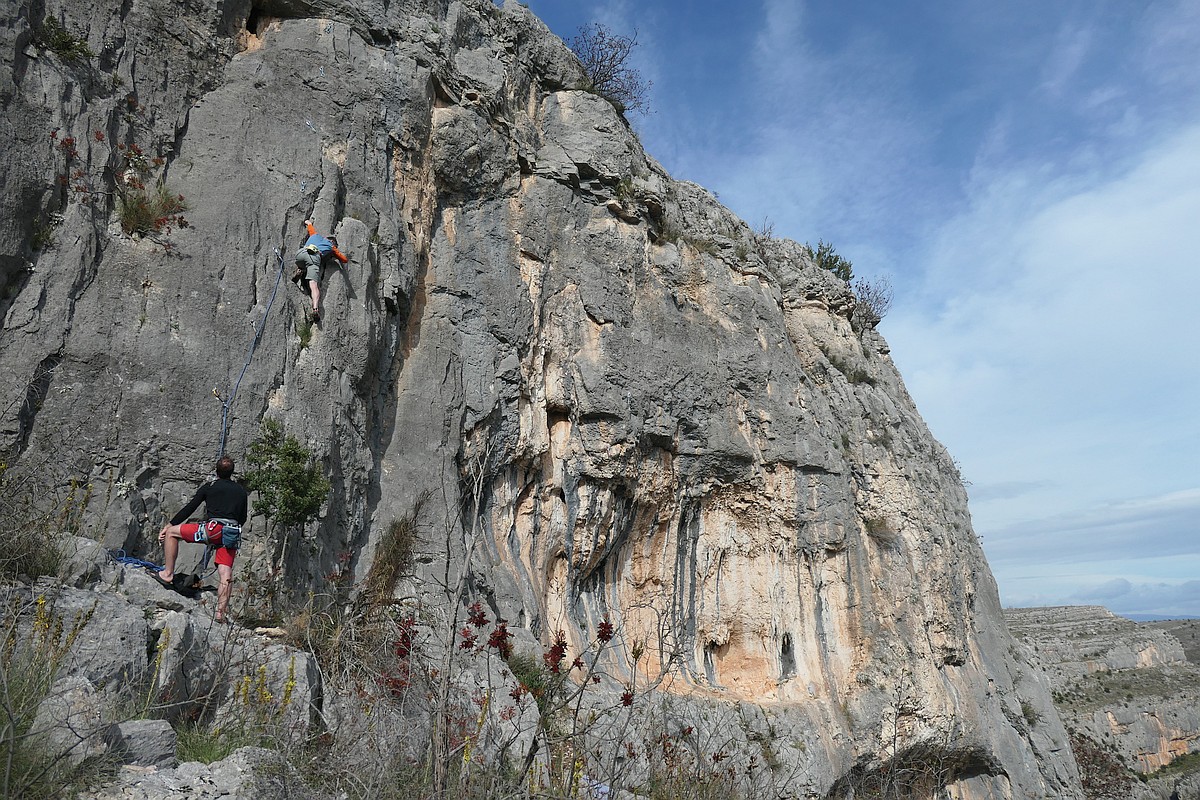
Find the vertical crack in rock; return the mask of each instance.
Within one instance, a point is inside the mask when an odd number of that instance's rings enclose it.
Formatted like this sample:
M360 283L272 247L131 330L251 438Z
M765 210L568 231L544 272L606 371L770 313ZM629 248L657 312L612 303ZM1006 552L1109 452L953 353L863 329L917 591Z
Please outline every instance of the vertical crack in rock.
M42 359L35 368L26 386L23 399L16 417L17 427L13 441L9 448L9 458L18 457L26 450L38 414L49 392L56 371L64 358L61 350Z

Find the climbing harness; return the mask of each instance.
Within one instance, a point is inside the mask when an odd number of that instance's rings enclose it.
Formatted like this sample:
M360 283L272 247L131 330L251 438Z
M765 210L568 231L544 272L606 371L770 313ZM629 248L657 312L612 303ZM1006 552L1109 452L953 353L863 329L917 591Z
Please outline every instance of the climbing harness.
M197 574L203 578L212 573L209 566L213 554L217 547L227 547L232 550L239 549L242 526L234 520L214 518L207 521L202 527L205 532L205 552L197 567ZM214 545L209 540L214 524L220 525L222 537L220 545ZM215 570L215 566L211 569Z
M283 276L285 267L284 256L280 248L275 248L274 253L279 263L279 271L263 317L259 324L255 326L255 331L247 351L246 358L242 368L226 399L222 400L222 416L220 446L217 458L220 459L224 455L228 432L228 417L230 409L240 387L241 382L253 358L263 332ZM214 387L214 395L221 399Z

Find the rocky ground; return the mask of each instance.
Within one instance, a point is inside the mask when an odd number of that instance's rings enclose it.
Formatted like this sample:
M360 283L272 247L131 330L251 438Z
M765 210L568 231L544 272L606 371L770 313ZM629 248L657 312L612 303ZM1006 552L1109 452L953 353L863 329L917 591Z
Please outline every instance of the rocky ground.
M191 730L201 718L238 725L250 714L294 732L307 731L320 705L316 665L310 654L236 625L218 625L213 620L214 593L189 599L161 586L147 568L115 562L95 541L71 537L62 581L44 576L32 584L13 582L0 586L0 626L6 643L0 662L4 683L0 702L8 719L29 719L28 727L18 725L17 750L35 753L34 768L16 767L3 776L6 797L45 797L41 771L52 777L94 774L107 789L92 785L82 796L124 798L303 798L282 759L266 751L240 750L215 764L178 764L179 733Z

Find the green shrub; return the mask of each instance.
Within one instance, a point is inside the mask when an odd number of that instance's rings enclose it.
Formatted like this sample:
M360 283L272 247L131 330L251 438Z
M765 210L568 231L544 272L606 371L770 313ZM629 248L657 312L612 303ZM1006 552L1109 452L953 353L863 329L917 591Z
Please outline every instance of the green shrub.
M43 21L42 25L36 29L33 39L33 44L40 49L50 51L54 53L65 62L73 62L86 60L95 56L84 39L72 36L58 20L51 16L47 16Z
M871 386L875 386L877 382L869 373L865 368L852 364L846 360L830 354L828 357L831 365L842 374L850 384L866 384Z
M256 741L239 742L218 729L190 722L176 730L176 756L181 763L194 762L209 764L227 758L238 746L256 744Z
M264 419L260 437L250 444L247 459L250 469L244 474L246 487L259 494L253 509L283 529L300 526L309 522L317 516L331 488L313 454L291 435L285 435L282 424L275 420Z
M171 226L187 227L188 223L181 213L187 209L187 204L182 195L172 194L160 180L153 192L148 192L142 182L127 178L118 192L119 217L123 231L128 234L146 234L164 231L170 232Z
M31 248L36 251L42 251L52 246L54 242L54 224L47 220L39 219L34 222L32 229L31 244Z
M364 596L371 602L380 603L390 600L395 590L397 581L412 569L418 539L415 522L416 510L412 515L394 520L379 541L363 587ZM424 497L418 499L417 510L423 501Z
M306 319L296 323L295 328L301 350L305 349L311 342L314 325L312 321Z
M805 247L809 256L818 267L829 271L849 284L853 276L851 262L836 253L832 244L819 240L816 250L806 242Z

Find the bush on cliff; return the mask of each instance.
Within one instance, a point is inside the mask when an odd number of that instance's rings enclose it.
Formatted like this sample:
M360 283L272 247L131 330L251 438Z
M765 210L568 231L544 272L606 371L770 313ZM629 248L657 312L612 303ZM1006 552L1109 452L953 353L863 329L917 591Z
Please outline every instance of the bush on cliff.
M636 35L629 37L614 33L602 24L594 23L580 28L568 44L578 57L588 76L588 86L582 87L609 101L619 113L648 111L648 91L651 85L630 62L632 53L637 46Z
M285 434L282 424L275 420L267 419L262 422L261 436L250 444L247 459L250 468L245 475L246 488L258 493L254 509L280 528L287 529L303 525L316 517L330 490L330 485L311 452L294 437Z
M851 262L837 253L832 244L819 239L818 246L814 249L808 242L804 246L810 258L817 267L827 270L848 283L852 280L853 275Z

